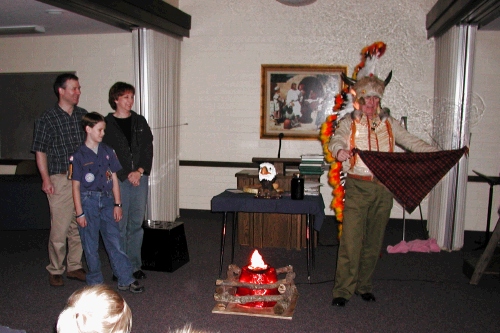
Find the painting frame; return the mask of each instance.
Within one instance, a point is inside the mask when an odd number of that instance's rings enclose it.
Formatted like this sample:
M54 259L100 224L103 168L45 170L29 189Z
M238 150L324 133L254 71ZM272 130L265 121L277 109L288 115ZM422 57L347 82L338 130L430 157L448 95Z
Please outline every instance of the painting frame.
M335 97L344 87L341 77L342 72L347 75L347 66L341 65L329 65L261 64L261 98L260 139L276 139L280 138L290 140L296 139L303 140L318 140L321 125L328 114L331 114L335 101Z

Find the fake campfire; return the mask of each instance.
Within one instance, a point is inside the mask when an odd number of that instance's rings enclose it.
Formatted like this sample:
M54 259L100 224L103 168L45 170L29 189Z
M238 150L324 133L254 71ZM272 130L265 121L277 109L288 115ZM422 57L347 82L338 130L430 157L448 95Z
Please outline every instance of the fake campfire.
M259 316L286 319L292 319L293 314L298 296L298 292L294 282L295 274L291 265L276 269L266 264L257 250L255 250L252 255L249 265L240 268L233 264L229 265L226 280L216 279L216 290L214 297L216 304L211 313L246 315L249 316ZM278 274L286 274L284 279L278 280Z

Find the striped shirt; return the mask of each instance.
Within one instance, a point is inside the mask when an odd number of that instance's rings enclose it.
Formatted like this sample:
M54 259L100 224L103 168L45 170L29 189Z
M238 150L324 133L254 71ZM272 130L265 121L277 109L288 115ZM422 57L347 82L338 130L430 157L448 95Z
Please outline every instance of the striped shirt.
M49 175L64 173L68 170L69 162L69 157L78 149L85 139L85 134L81 125L82 116L88 112L85 109L75 106L71 116L66 112L56 103L54 107L47 110L35 121L35 126L33 138L32 151L46 153L47 157Z

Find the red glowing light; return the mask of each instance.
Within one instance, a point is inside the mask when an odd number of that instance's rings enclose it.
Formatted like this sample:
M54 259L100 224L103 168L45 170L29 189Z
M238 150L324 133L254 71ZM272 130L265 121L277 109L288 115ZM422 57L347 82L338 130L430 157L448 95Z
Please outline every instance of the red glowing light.
M254 250L254 251L251 257L250 264L248 267L250 270L263 270L267 269L268 265L263 261L262 257L258 251L259 250Z
M256 249L251 256L250 265L243 267L240 276L239 281L242 282L256 284L271 284L277 282L277 274L275 269L264 263L262 257ZM238 287L236 293L237 296L255 295L279 295L278 288L266 289L251 289L242 287ZM275 306L276 302L272 301L272 302L257 301L255 302L250 302L243 305L243 306L259 308Z

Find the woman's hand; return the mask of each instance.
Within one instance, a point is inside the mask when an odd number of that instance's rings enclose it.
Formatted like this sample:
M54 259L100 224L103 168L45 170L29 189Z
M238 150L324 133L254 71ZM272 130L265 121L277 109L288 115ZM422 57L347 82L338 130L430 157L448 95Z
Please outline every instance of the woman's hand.
M129 173L128 178L129 182L134 186L139 186L140 184L141 177L141 173L140 172L136 170Z

